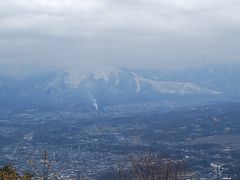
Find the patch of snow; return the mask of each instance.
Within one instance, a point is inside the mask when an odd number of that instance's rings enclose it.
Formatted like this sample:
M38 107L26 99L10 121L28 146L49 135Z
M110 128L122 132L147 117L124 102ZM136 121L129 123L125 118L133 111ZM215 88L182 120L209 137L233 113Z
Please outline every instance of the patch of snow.
M131 73L134 75L134 79L136 83L136 91L138 94L141 90L141 83L142 77L136 74L137 73Z
M103 79L107 82L109 82L111 76L114 76L116 78L115 82L116 86L119 82L119 78L118 73L119 75L120 70L112 68L107 68L109 69L100 69L93 72L92 73L94 74L94 78L97 80Z
M83 75L78 71L67 71L69 72L65 72L66 76L64 76L64 83L68 84L68 86L69 84L71 88L78 88L78 87L82 81L83 80L85 79L85 75Z
M113 68L108 68L104 67L106 68L100 68L88 69L82 70L74 68L75 69L69 69L63 72L67 75L64 78L64 82L69 85L73 88L78 88L82 81L86 79L91 76L93 76L95 80L103 80L107 82L109 82L112 75L115 79L115 85L119 84L119 74L120 70Z
M154 89L159 92L165 94L178 94L182 95L189 94L208 94L215 95L220 94L219 92L200 87L196 85L191 83L179 82L161 81L157 81L146 79L142 79L142 81L151 85L153 89Z
M216 95L220 94L220 92L212 90L206 89L208 88L203 88L197 85L191 83L183 82L162 81L158 81L150 79L147 79L140 76L135 73L131 73L134 75L134 79L136 83L136 92L138 92L138 94L141 90L141 84L142 82L147 84L150 85L153 89L162 94L178 94L182 95L191 94L207 94Z

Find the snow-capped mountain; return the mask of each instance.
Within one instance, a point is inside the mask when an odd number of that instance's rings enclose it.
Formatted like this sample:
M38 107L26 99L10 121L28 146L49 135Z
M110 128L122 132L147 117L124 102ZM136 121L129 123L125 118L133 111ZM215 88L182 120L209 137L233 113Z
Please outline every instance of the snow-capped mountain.
M134 72L119 69L115 69L111 68L113 69L108 69L101 71L100 70L96 71L88 71L84 72L73 70L60 72L56 74L56 76L50 81L46 87L48 91L60 90L59 88L71 90L75 90L79 89L80 90L84 88L89 88L89 90L93 90L98 87L101 88L100 86L104 87L104 85L112 88L116 88L121 89L121 84L127 83L127 88L132 88L131 91L136 91L136 93L140 93L148 88L157 93L162 94L176 94L180 95L191 94L203 94L216 95L220 93L220 92L202 87L192 83L185 82L163 81L148 79L141 76L141 75Z
M97 109L102 106L107 105L120 104L124 104L153 101L159 101L163 99L167 99L169 97L179 98L194 97L199 98L203 96L214 97L221 94L221 92L203 87L193 83L186 82L164 81L156 80L149 78L147 78L131 70L111 68L103 68L91 70L83 70L75 68L62 71L50 76L44 80L40 81L36 81L27 89L23 90L23 94L27 95L33 99L36 95L38 98L37 102L41 102L42 100L47 99L48 103L53 104L89 105ZM35 82L41 82L38 84Z
M182 75L181 73L169 74L153 71L137 70L122 68L103 67L91 68L77 68L75 67L52 73L48 73L22 80L15 80L6 78L0 79L0 84L1 94L0 92L1 105L11 102L15 104L37 106L62 105L67 106L88 106L98 110L98 109L107 105L112 105L138 103L151 102L157 102L165 101L170 99L174 101L181 100L190 100L194 101L198 99L205 100L214 100L226 97L227 92L224 91L231 88L219 84L217 80L219 73L217 73L217 76L213 75L216 70L214 69L207 71L210 75L204 76L205 73L184 73L187 75ZM2 93L7 91L7 96ZM229 82L237 80L229 79Z

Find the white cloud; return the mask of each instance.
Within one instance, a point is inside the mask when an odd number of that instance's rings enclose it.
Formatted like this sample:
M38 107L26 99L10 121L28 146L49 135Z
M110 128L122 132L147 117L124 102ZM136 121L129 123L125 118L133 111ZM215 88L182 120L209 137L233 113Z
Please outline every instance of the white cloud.
M0 8L3 9L1 21L1 29L13 29L17 28L29 30L35 29L37 31L38 28L40 32L47 32L47 27L51 24L54 26L56 31L65 32L67 34L74 35L68 32L71 29L76 29L75 33L81 33L87 29L91 33L100 31L136 31L140 33L149 33L165 31L178 33L182 33L183 30L187 33L195 33L200 27L204 31L209 30L230 24L234 25L239 24L240 11L240 3L234 0L225 1L221 0L150 0L143 0L127 1L123 2L114 0L90 0L86 1L80 0L13 0L9 1L4 1L0 3ZM45 26L45 31L41 28ZM49 31L52 32L52 26Z
M239 46L240 26L240 0L130 0L19 0L9 0L7 1L0 1L0 47L2 52L11 51L21 53L23 58L28 52L29 61L34 55L43 56L48 63L50 58L53 63L59 61L64 55L57 55L64 50L66 58L77 59L71 61L80 61L79 59L101 59L102 62L111 62L117 59L126 59L121 61L128 63L137 59L151 58L154 63L161 63L165 60L173 63L179 61L179 59L185 59L186 63L195 64L193 57L209 57L206 62L213 61L218 61L213 59L219 57L239 56L238 50L233 47ZM15 52L10 55L0 57L0 62L6 59L17 59ZM60 47L59 42L63 43ZM27 51L31 48L31 52ZM220 61L224 61L222 57Z

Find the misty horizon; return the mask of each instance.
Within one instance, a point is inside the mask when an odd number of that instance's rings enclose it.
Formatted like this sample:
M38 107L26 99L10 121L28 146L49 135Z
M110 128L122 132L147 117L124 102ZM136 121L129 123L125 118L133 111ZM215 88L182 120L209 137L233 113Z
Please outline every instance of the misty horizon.
M15 64L0 64L0 75L3 75L11 77L17 79L23 79L29 77L38 75L51 73L55 73L74 70L75 71L79 71L79 73L90 73L96 71L104 71L104 69L126 69L139 70L156 71L164 73L181 73L197 70L197 71L202 69L211 70L211 68L223 67L227 68L236 67L236 68L240 66L240 63L221 63L209 64L198 66L174 67L160 66L156 67L128 66L122 66L102 64L97 64L81 63L69 65L39 65L35 63L31 64L23 64L19 65Z

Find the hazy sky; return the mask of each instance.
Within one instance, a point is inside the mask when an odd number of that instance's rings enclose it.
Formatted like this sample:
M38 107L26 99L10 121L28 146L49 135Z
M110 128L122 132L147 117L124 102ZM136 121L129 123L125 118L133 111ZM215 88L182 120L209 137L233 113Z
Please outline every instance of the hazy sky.
M25 64L48 65L69 65L81 63L85 63L104 64L122 66L153 67L155 68L170 67L180 67L228 62L240 62L240 0L5 0L0 0L0 64Z

